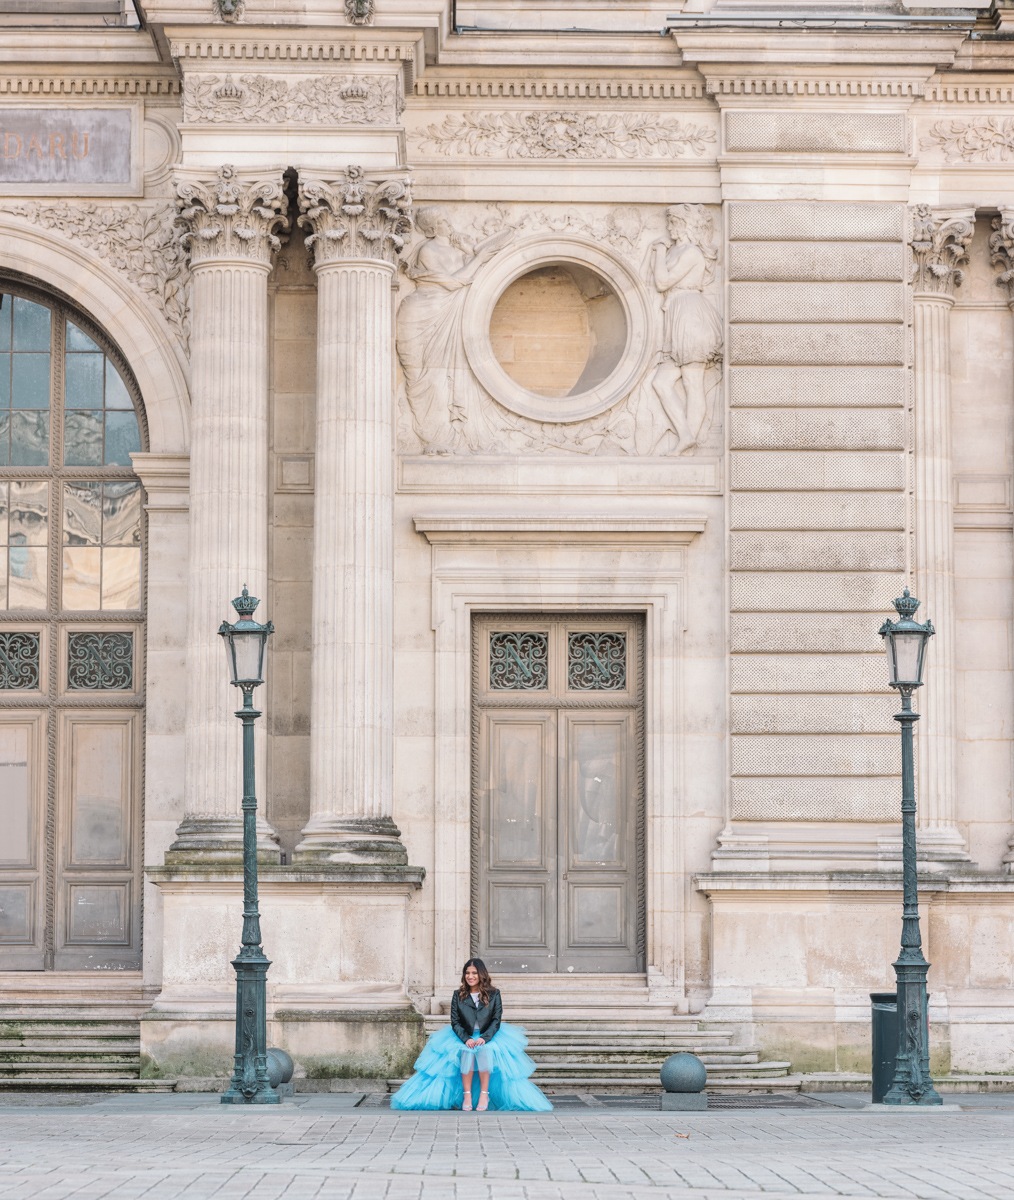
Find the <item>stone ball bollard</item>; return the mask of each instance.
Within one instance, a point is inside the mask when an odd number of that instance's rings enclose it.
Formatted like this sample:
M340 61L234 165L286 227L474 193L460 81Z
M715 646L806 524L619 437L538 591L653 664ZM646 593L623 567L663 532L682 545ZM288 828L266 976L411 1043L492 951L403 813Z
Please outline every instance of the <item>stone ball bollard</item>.
M293 1089L290 1082L294 1071L294 1064L292 1059L286 1051L276 1048L269 1048L266 1052L266 1063L269 1083L272 1089L279 1090L281 1095L293 1095Z
M663 1064L660 1073L661 1084L665 1090L661 1100L661 1110L699 1111L707 1109L707 1096L704 1091L707 1077L706 1066L696 1055L686 1052L679 1052L668 1057Z

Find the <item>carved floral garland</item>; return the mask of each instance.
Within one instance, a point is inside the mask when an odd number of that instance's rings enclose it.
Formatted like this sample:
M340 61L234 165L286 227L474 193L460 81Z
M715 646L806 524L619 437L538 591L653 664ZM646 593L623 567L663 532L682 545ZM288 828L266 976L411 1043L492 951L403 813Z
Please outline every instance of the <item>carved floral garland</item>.
M48 203L26 202L5 205L3 210L46 229L56 231L103 258L154 301L186 350L189 339L188 291L189 269L185 250L174 227L176 208L172 204L150 208L136 204L108 206L90 202L70 202Z
M921 140L920 147L925 150L939 147L944 151L947 162L964 161L969 162L977 160L988 162L1008 161L1014 158L1014 118L989 117L969 120L939 121L932 126L927 136Z
M449 114L440 125L434 124L416 136L421 148L430 147L443 154L462 153L482 158L502 154L509 158L538 159L568 158L605 159L644 157L681 157L689 150L698 157L706 152L707 144L715 142L715 132L707 127L681 123L676 118L566 111L545 112L534 111L479 114Z

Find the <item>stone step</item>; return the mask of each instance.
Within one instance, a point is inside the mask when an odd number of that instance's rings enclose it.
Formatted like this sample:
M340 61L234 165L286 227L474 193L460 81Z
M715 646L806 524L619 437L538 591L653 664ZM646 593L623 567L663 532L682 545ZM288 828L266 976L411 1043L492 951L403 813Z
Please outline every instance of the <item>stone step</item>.
M139 1055L115 1061L56 1058L49 1060L41 1060L36 1057L14 1061L0 1060L0 1079L26 1075L31 1076L42 1076L52 1074L65 1074L107 1076L121 1078L138 1077L140 1070Z
M669 1055L670 1048L634 1049L618 1047L585 1047L563 1046L555 1048L528 1046L528 1054L540 1065L563 1061L594 1063L635 1063L653 1066L657 1070ZM693 1053L706 1064L756 1063L760 1061L760 1051L742 1048L716 1048L686 1046L686 1052Z
M133 1047L95 1046L47 1045L39 1046L29 1045L9 1046L0 1041L0 1073L5 1064L31 1061L65 1063L78 1062L89 1064L98 1062L139 1064L140 1046L136 1041Z
M134 1077L97 1077L74 1072L62 1075L8 1076L0 1075L0 1093L19 1092L81 1092L164 1093L173 1091L175 1081L171 1079L141 1079Z

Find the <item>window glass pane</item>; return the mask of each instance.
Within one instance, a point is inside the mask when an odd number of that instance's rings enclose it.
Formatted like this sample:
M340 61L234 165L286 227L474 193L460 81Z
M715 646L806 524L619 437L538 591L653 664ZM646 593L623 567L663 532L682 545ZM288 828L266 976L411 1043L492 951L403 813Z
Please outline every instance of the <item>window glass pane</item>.
M48 351L50 347L50 309L20 297L13 297L13 349L24 351Z
M12 296L0 293L0 350L9 351L11 347L11 326Z
M65 399L66 407L78 409L101 408L103 404L103 368L104 358L103 354L68 353L66 357L66 372Z
M48 539L48 511L49 485L44 479L43 480L11 481L9 485L10 516L9 525L11 545L46 546Z
M6 408L10 408L11 390L10 370L11 364L11 358L10 354L4 353L0 355L0 407Z
M0 544L7 544L8 490L9 484L5 481L0 481Z
M10 413L0 411L0 466L5 466L9 464L9 451Z
M64 490L64 522L63 541L65 545L78 546L98 546L101 542L101 483L89 481L66 484Z
M15 543L13 535L8 553L9 571L8 609L13 610L37 610L47 608L47 569L48 557L46 548Z
M119 373L111 361L107 359L105 366L105 404L107 408L118 409L132 409L133 405L130 395Z
M130 453L140 451L141 447L139 428L136 415L132 412L110 412L106 414L105 445L104 461L106 465L114 465L131 466Z
M139 549L111 548L102 550L102 609L135 610L140 609L140 576L141 558Z
M97 547L75 547L64 547L63 559L62 607L66 610L98 610L100 606L101 550Z
M0 549L0 611L8 608L8 550L5 546Z
M24 409L48 409L50 401L49 396L50 382L50 358L48 354L29 353L13 355L12 384L12 407Z
M107 546L140 546L141 489L137 482L106 482L104 487L102 545Z
M66 413L64 435L64 464L70 466L96 466L102 464L102 412L79 412L71 411Z
M95 342L73 323L67 322L67 350L72 351L100 351Z
M47 466L49 462L49 411L44 412L15 412L10 415L11 429L11 464L17 466Z

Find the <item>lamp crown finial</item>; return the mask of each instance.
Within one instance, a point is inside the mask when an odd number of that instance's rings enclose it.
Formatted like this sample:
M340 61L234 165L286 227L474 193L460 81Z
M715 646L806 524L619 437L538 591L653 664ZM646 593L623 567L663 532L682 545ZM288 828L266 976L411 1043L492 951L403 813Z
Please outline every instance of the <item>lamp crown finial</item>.
M241 596L233 600L232 604L241 619L250 619L255 611L259 603L259 599L250 595L246 585L244 584Z
M906 587L902 597L894 600L893 605L901 618L904 620L912 620L922 601L910 595L910 590Z

